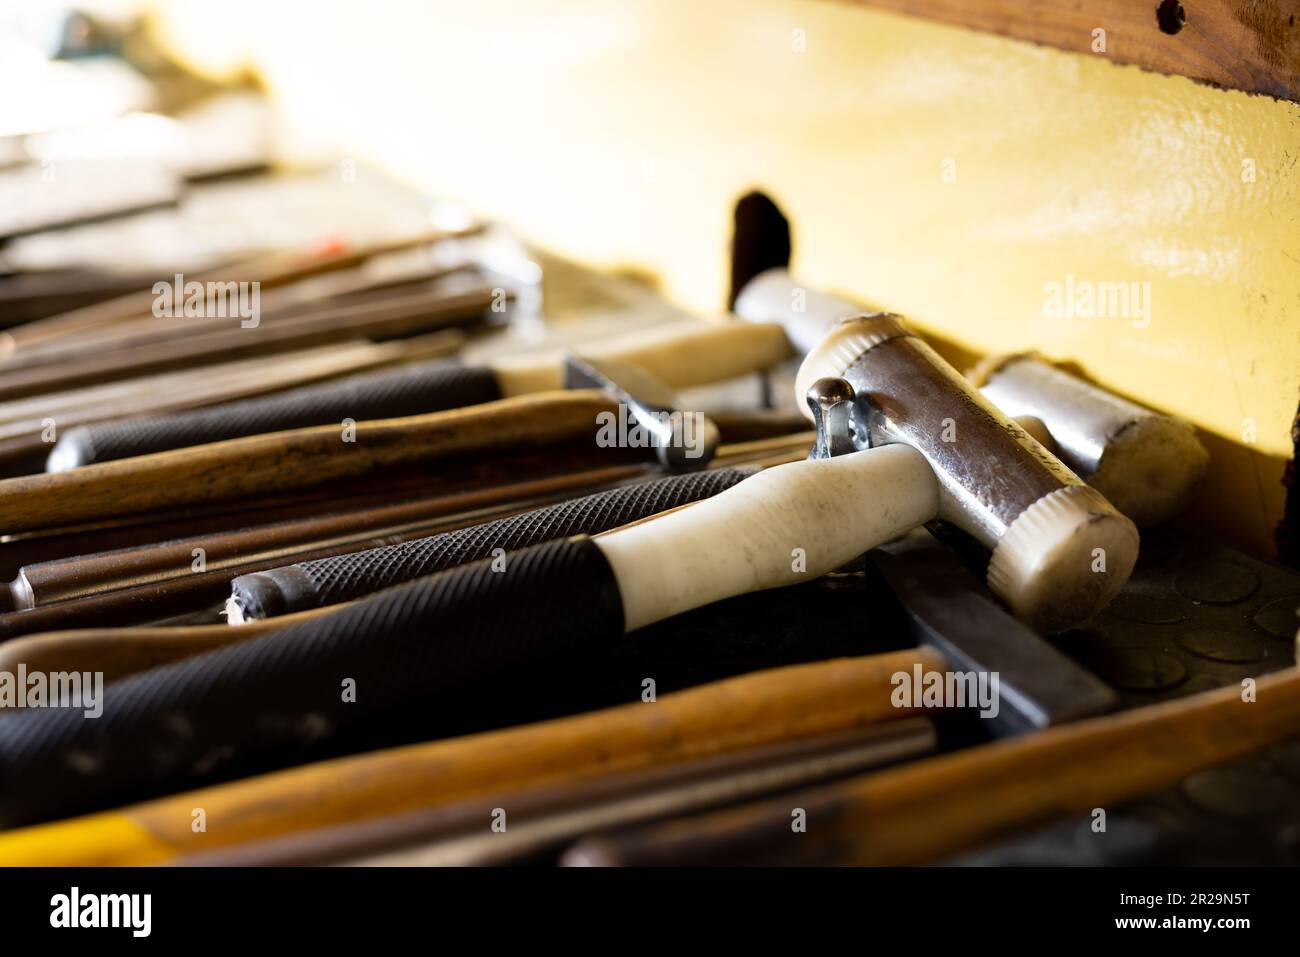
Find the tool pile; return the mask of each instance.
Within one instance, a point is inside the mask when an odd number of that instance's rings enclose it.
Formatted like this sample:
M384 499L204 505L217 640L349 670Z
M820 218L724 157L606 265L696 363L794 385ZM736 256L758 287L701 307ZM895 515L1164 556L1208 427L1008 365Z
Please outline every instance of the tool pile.
M183 234L186 203L221 209L232 190L257 197L257 222L293 217L300 196L340 213L323 233L319 210L276 249L211 249L155 272L26 266L17 246L0 287L0 531L0 676L0 852L0 864L287 863L919 863L944 861L1059 820L1151 795L1300 735L1300 679L1293 669L1297 576L1190 536L1162 569L1146 551L1184 507L1208 460L1191 427L1103 391L1032 354L987 358L967 379L902 319L805 288L789 274L789 226L768 198L753 193L738 205L731 317L684 318L636 284L583 272L487 224L363 173L365 227L348 218L359 180L353 172L255 173L231 184L185 186L170 210L97 211L95 226L24 218L22 232L129 236L142 215ZM1178 639L1181 651L1246 670L1213 673L1201 684L1145 681L1163 666L1131 656L1115 668L1113 634L1140 634L1240 601L1239 625L1263 651L1235 660L1217 644ZM1143 617L1167 580L1179 583L1179 617ZM1220 578L1187 586L1213 548Z

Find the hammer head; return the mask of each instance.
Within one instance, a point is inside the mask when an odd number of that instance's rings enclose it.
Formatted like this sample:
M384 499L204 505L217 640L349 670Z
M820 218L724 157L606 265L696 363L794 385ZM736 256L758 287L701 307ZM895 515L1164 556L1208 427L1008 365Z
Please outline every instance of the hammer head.
M701 413L683 411L675 393L668 387L638 367L606 359L597 360L569 354L564 362L564 388L569 389L600 389L614 397L619 403L621 420L626 409L627 422L618 422L620 430L629 427L640 431L655 450L661 465L671 471L689 471L706 467L715 453L720 441L720 434L716 425Z
M899 442L911 445L924 455L938 478L941 491L940 518L962 529L992 551L986 584L1020 618L1039 631L1054 632L1073 628L1106 606L1127 580L1139 551L1137 527L985 398L894 315L876 313L848 318L835 325L808 355L798 372L796 389L800 396L825 377L843 377L854 390L857 439L873 446Z

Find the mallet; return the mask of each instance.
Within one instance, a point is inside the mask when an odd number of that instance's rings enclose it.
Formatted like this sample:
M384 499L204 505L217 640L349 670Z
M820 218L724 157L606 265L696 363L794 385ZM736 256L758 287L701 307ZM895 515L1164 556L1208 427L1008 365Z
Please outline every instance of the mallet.
M898 316L878 313L842 320L809 352L796 377L797 392L814 396L808 404L828 447L856 448L902 443L920 451L934 470L941 488L939 518L968 534L992 552L986 577L989 588L1036 631L1064 631L1106 606L1126 581L1138 554L1138 532L1132 523L977 391L932 349L909 330Z
M1208 462L1208 454L1187 422L1149 410L1066 372L1029 353L986 358L968 376L1001 411L1009 415L1139 526L1167 521L1185 507ZM863 313L864 306L800 283L788 270L791 248L789 223L773 202L762 193L749 193L736 204L732 256L731 309L744 320L781 323L797 352L808 353L839 320Z

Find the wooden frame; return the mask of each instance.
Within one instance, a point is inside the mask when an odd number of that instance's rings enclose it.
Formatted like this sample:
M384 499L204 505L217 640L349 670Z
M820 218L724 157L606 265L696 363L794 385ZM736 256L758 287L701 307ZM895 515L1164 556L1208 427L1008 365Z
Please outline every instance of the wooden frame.
M1295 101L1300 99L1300 0L1029 0L847 0L856 3L1097 56L1171 75L1179 75L1220 86Z

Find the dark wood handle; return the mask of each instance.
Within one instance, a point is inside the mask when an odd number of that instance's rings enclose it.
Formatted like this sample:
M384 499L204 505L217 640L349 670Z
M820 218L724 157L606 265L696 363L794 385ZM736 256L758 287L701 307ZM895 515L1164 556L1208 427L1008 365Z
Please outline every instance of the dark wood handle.
M427 415L356 423L354 442L345 442L341 425L320 426L256 436L100 464L65 472L0 480L0 530L5 533L62 526L94 520L315 486L398 464L441 459L465 453L536 446L595 434L597 413L616 410L616 405L602 392L585 390L532 395Z

